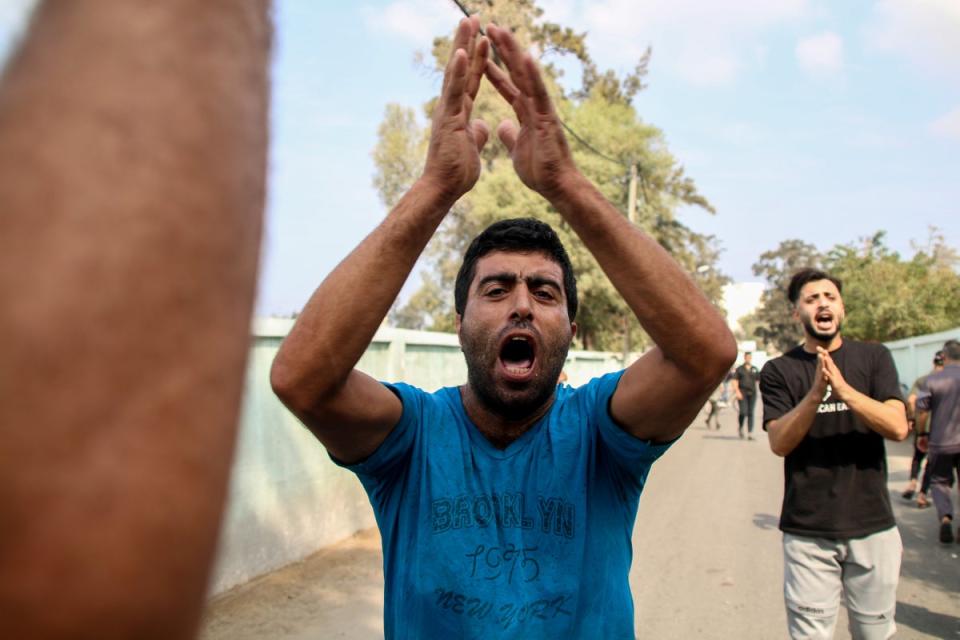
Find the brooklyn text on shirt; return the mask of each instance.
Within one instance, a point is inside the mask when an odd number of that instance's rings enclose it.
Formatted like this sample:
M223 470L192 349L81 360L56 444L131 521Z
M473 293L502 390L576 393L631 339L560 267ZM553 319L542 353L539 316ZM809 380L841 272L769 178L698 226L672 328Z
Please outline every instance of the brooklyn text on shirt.
M574 538L575 526L575 505L560 497L537 496L536 512L528 513L525 495L521 492L507 492L446 497L433 500L431 504L431 530L433 534L474 527L485 528L491 525L504 528L538 529L543 532L570 539Z

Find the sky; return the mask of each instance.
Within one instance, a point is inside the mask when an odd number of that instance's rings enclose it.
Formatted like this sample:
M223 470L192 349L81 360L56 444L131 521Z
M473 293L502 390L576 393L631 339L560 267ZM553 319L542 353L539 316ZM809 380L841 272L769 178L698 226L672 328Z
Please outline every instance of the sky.
M547 19L586 33L590 53L601 68L627 73L648 45L653 49L648 88L634 100L641 119L663 130L669 149L716 208L716 216L692 207L679 210L679 219L700 233L715 234L723 251L718 268L738 282L757 280L750 268L760 254L793 237L825 249L885 230L888 244L907 258L913 254L912 242L926 243L929 225L937 226L954 248L960 243L960 0L948 0L540 0ZM257 309L258 315L287 314L301 308L320 281L387 214L372 185L374 167L371 154L387 103L417 108L440 90L440 78L414 62L417 51L428 54L434 36L451 33L460 15L452 0L276 0L269 190ZM28 0L1 0L0 5L0 56L10 49L32 3Z

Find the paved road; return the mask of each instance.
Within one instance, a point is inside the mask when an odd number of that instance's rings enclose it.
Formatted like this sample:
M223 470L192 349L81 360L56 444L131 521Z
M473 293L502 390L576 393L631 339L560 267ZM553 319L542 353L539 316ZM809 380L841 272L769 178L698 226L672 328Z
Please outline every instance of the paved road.
M701 418L654 468L641 501L634 537L635 557L631 580L636 606L636 630L639 638L769 639L786 637L781 584L782 576L781 533L776 529L782 491L782 463L769 450L762 431L754 442L737 438L734 413L728 409L721 414L722 429L706 431ZM382 637L382 573L377 532L367 531L308 559L218 597L208 609L202 640L232 640L342 638L361 640ZM898 639L960 638L960 544L944 546L936 542L937 522L932 510L918 510L898 497L908 475L911 450L908 443L888 444L890 486L905 549L898 599ZM837 639L848 639L845 613L838 623Z

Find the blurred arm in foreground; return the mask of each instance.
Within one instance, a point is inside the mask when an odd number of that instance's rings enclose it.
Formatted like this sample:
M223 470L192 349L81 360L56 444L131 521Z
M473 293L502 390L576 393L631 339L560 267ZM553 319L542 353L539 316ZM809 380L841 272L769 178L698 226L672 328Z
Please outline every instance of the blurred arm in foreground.
M0 331L7 338L0 378L0 638L183 638L192 636L200 615L225 494L247 351L264 196L267 131L267 68L270 40L267 2L105 0L96 3L44 2L37 9L27 36L5 71L0 89Z

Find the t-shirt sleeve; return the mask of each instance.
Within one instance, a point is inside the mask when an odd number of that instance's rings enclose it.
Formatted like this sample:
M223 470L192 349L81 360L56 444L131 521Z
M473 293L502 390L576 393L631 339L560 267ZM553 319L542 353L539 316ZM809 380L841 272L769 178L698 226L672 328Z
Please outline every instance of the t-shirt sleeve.
M330 456L336 464L356 473L365 484L372 482L379 484L389 480L403 470L419 434L424 404L427 395L421 390L406 384L396 384L382 383L401 400L403 409L400 420L376 450L368 458L353 464L345 464Z
M591 381L590 386L594 386L592 393L593 420L597 426L598 441L604 452L616 465L618 469L629 477L634 484L642 486L650 467L675 441L664 443L655 443L637 438L627 432L615 422L610 414L610 402L624 371L619 371Z
M885 346L879 345L875 360L873 382L871 393L872 398L882 402L889 399L904 400L899 384L899 376L891 353Z
M931 393L927 384L927 377L922 377L914 384L917 388L916 407L916 411L930 411L931 401Z
M763 427L766 431L768 423L781 417L792 409L795 404L783 375L779 368L771 361L765 364L761 372L759 385L763 403Z

